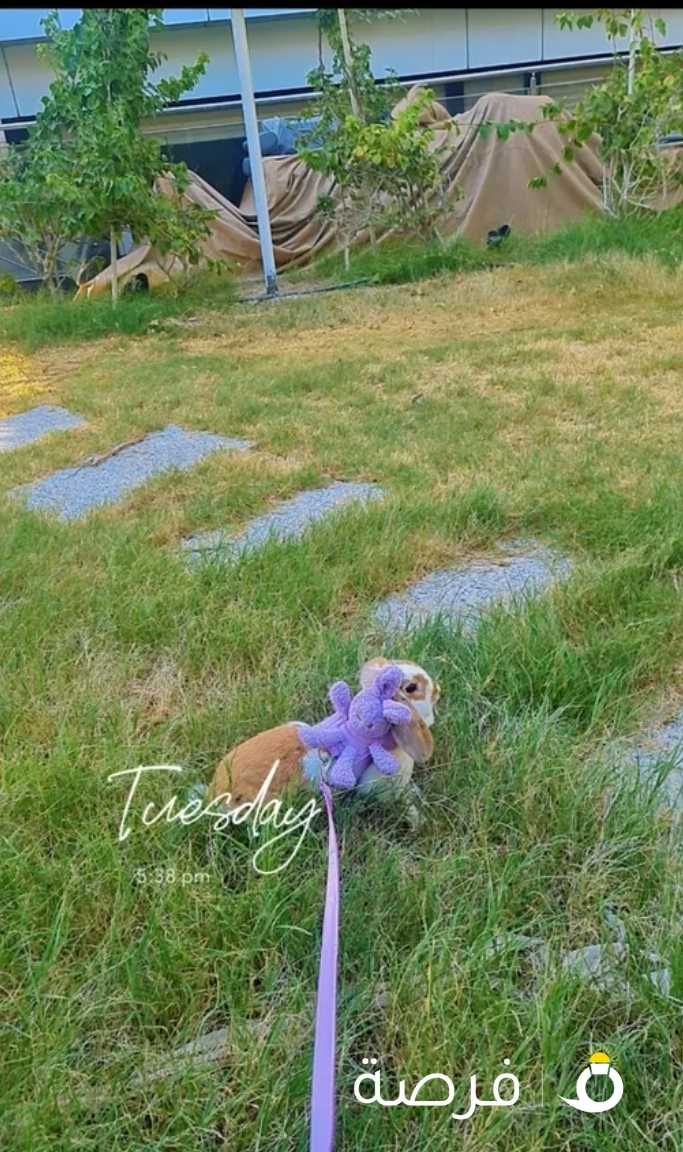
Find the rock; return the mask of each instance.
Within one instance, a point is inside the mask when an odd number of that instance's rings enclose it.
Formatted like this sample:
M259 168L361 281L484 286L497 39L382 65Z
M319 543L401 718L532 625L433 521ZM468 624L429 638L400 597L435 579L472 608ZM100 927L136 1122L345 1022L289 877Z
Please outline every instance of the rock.
M62 469L32 484L12 490L11 496L24 496L27 508L54 512L63 520L76 520L94 508L115 503L149 479L164 472L187 469L214 452L221 450L245 451L252 445L245 440L220 436L207 432L191 431L170 425L137 441L130 441L75 467Z
M389 597L378 605L375 616L380 625L394 631L412 628L437 617L461 622L466 629L473 629L486 609L492 606L537 594L569 574L570 560L543 547L536 541L510 541L499 545L500 554L490 559L480 560L449 569L442 569L425 577L402 592Z

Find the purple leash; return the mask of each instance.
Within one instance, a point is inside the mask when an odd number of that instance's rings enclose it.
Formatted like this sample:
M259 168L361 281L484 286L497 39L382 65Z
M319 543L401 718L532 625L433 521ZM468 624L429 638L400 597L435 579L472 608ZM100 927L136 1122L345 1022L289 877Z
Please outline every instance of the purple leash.
M340 890L338 843L334 824L332 795L327 784L321 779L320 786L328 819L328 866L317 996L311 1098L310 1152L333 1152L335 1136L336 1029L336 1015Z

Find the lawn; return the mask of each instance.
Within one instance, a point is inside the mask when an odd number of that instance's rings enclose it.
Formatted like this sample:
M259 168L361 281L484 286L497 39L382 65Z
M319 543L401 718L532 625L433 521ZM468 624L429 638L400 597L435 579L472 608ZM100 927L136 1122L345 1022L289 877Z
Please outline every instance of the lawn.
M650 259L614 255L597 260L476 270L397 287L373 287L267 304L208 308L151 332L27 350L7 339L0 348L0 417L40 404L60 404L85 417L84 426L0 456L2 492L169 423L250 439L256 447L246 454L216 453L194 468L149 482L123 503L70 525L25 511L9 498L0 504L0 724L2 732L2 1146L20 1152L53 1150L304 1152L327 833L319 818L290 867L274 876L257 876L244 829L212 842L207 824L156 826L116 841L126 790L107 776L139 764L181 764L187 784L208 780L217 761L236 742L285 719L321 719L330 681L356 678L361 659L377 652L419 660L443 686L432 763L418 772L427 815L413 835L396 813L342 801L337 805L344 885L340 975L338 1149L345 1152L462 1148L472 1152L624 1152L681 1148L683 962L679 840L675 821L626 771L615 775L601 752L683 695L682 272ZM438 623L389 643L372 620L374 602L440 566L487 555L501 538L535 537L572 557L572 578L524 609L493 612L473 634ZM274 502L330 478L380 482L389 498L319 526L302 542L269 546L235 565L188 571L178 548L182 538L203 528L238 527ZM449 1110L361 1107L352 1096L363 1057L378 1057L388 1089L440 1070L464 1088L475 1072L484 1097L506 1058L521 1082L520 1105L454 1123ZM560 1103L595 1048L607 1050L626 1083L624 1102L604 1117L581 1116ZM610 939L609 912L624 921L629 949L621 982L599 989L561 966L561 953ZM149 1078L143 1072L178 1046L221 1027L230 1039L220 1066L180 1064L171 1077ZM524 952L492 942L509 932L546 943L547 963L535 970ZM647 950L656 950L672 973L670 996L652 986ZM174 789L165 779L145 793L160 804Z

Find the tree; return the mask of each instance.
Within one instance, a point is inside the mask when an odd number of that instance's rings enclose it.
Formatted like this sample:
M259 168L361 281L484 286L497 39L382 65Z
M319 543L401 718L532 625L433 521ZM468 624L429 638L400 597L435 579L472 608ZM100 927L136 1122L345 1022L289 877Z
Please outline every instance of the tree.
M364 117L354 76L354 62L345 9L340 7L337 11L337 22L344 70L349 91L349 96L353 114L359 121L363 121Z
M683 58L680 53L664 53L656 45L656 33L666 34L666 26L662 20L650 21L641 9L602 9L578 14L559 13L558 20L562 28L589 28L596 22L601 23L614 47L613 66L606 80L592 87L570 112L554 101L543 109L544 119L553 120L566 140L563 151L563 160L570 164L594 133L600 136L600 154L603 165L603 208L609 213L615 215L664 203L669 183L681 179L661 145L662 138L670 133L683 131ZM625 59L616 49L616 39L627 39L628 49ZM532 186L544 186L547 182L546 175L533 178ZM554 170L559 175L563 166L557 165Z
M37 49L50 62L56 73L23 155L2 172L0 187L0 230L3 206L17 205L24 189L33 203L32 191L41 185L46 193L44 208L53 221L52 230L34 205L34 230L47 254L59 240L108 235L110 243L113 303L118 296L117 245L123 229L129 228L135 240L146 238L159 250L180 255L186 262L199 259L199 243L206 230L207 213L181 198L188 181L186 165L169 163L158 141L142 131L142 124L196 85L206 66L206 56L200 56L194 64L183 67L178 77L153 80L153 74L165 58L150 45L150 30L161 25L162 9L94 9L86 9L72 30L62 30L56 10L42 21L49 42ZM163 175L170 179L170 196L159 196L154 189Z
M443 207L439 155L434 146L434 131L422 121L422 113L433 97L428 91L392 115L391 110L400 92L392 75L386 84L378 85L371 70L371 54L368 45L354 43L349 34L346 10L324 10L320 18L332 50L331 67L322 65L308 76L308 83L320 91L317 126L303 140L298 152L310 167L331 178L332 191L319 199L320 212L335 220L341 237L345 266L349 266L350 245L361 232L367 231L374 245L378 226L436 235L436 221Z
M80 235L81 221L80 207L74 198L72 184L72 167L68 151L58 146L51 146L37 136L25 146L9 147L0 161L0 238L20 263L26 262L38 271L43 282L51 292L56 292L64 271L60 262L60 254L67 243Z
M322 98L320 110L322 117L334 121L349 112L360 122L379 122L388 119L391 108L401 93L394 72L388 71L385 82L378 84L371 70L371 50L367 44L354 42L348 21L351 15L368 21L370 10L322 9L318 12L320 30L327 39L331 52L330 65L326 66L321 56L318 68L311 72L307 78L309 84L321 92ZM373 12L373 19L394 15L395 10L378 9Z

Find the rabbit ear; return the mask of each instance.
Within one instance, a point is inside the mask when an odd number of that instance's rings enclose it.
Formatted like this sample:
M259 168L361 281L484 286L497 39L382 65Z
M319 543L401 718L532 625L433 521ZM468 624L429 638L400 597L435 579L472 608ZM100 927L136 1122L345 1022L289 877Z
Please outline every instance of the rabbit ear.
M429 728L405 694L400 692L401 703L406 703L412 715L410 722L398 725L393 730L394 735L401 748L414 760L419 763L427 762L433 754L433 739Z
M388 661L383 656L377 656L370 659L364 663L360 671L360 681L362 689L367 689L371 687L380 671L388 665Z
M392 700L384 701L382 708L384 717L390 724L395 725L410 723L412 720L412 713L410 708L400 702Z

